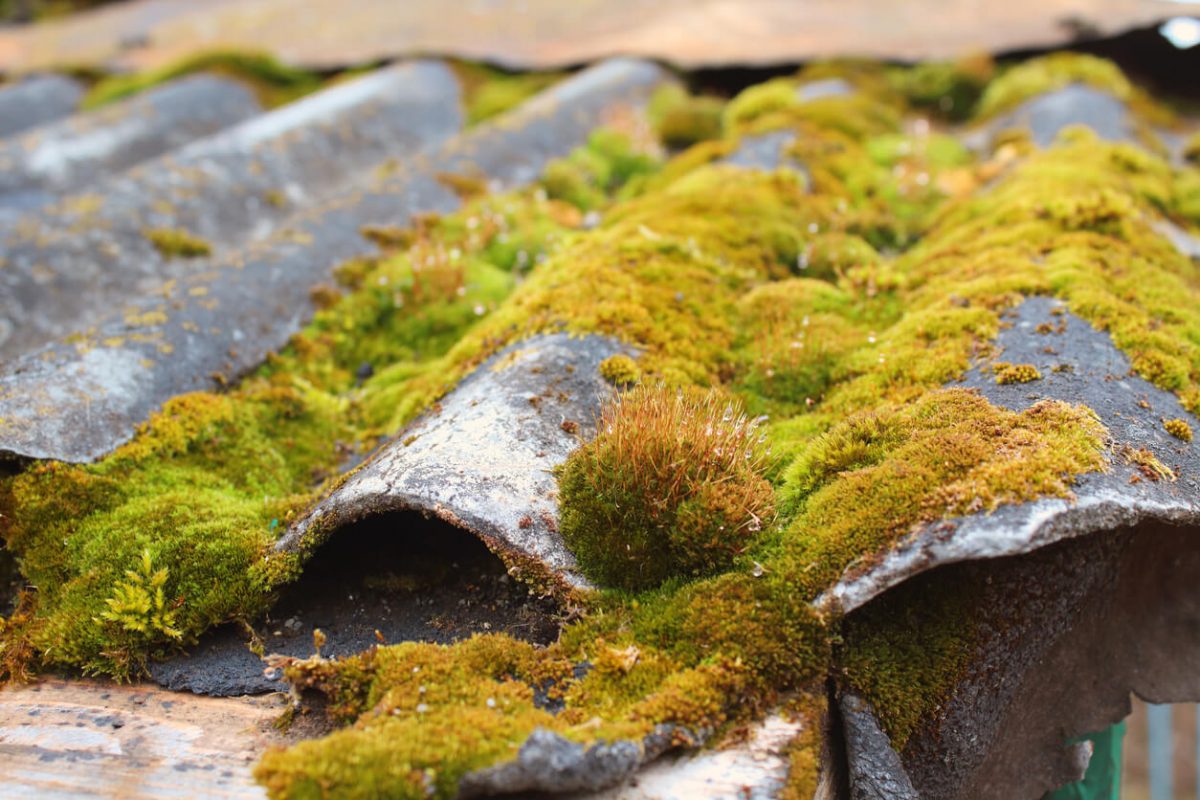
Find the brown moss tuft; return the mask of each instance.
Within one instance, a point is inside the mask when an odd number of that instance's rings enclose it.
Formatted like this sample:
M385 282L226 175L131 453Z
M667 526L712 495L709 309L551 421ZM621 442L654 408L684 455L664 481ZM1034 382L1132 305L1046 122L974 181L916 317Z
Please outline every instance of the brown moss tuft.
M705 575L726 568L774 516L771 486L759 474L763 456L759 431L728 399L713 391L699 395L661 387L641 387L632 390L604 408L598 437L575 452L562 467L560 477L560 530L586 575L604 584L633 589L651 587L674 575Z

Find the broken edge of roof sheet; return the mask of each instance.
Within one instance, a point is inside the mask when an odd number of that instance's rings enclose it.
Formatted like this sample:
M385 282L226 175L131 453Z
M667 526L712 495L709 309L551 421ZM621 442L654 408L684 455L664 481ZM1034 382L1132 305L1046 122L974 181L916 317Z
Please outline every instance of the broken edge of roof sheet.
M461 130L460 87L449 66L427 61L394 66L336 85L284 107L250 119L145 162L126 173L96 183L0 227L5 266L0 283L0 357L12 358L103 321L108 315L184 275L203 272L204 259L168 257L147 239L145 230L180 231L211 248L216 264L251 238L261 238L277 230L288 218L370 180L371 171L444 142ZM105 117L112 111L105 109L76 118L81 122ZM171 91L181 80L146 95ZM223 84L244 94L243 88L224 80Z
M853 697L853 687L843 686L840 707L848 759L848 779L855 797L891 797L890 788L905 784L930 799L967 797L980 800L1032 797L1081 777L1090 755L1082 744L1069 744L1069 738L1105 729L1129 714L1131 692L1153 703L1194 702L1200 695L1200 675L1194 668L1200 656L1200 642L1194 634L1200 619L1195 587L1200 577L1200 552L1193 529L1151 523L1068 540L1020 557L959 564L919 577L905 603L923 604L939 594L947 581L980 587L966 610L978 632L972 658L947 697L925 715L898 754L886 737L879 737L875 711Z
M276 543L277 551L293 551L322 540L331 531L372 514L414 509L464 528L483 539L493 551L516 562L517 567L528 565L576 588L590 585L576 570L575 560L557 531L557 485L553 471L581 441L593 437L601 405L612 392L598 371L603 359L629 350L615 340L599 336L575 337L560 333L535 337L512 345L489 358L444 399L361 466Z
M169 297L147 297L104 325L84 342L52 346L13 362L0 384L0 453L19 458L49 458L80 463L98 458L130 438L138 425L166 400L183 392L214 388L243 374L284 343L313 314L309 287L327 277L334 265L374 251L359 231L363 226L404 224L414 213L453 210L461 201L437 179L441 173L484 174L498 188L520 185L535 179L549 160L567 154L619 109L639 106L669 75L649 62L619 59L596 66L557 85L507 115L459 137L434 152L407 162L396 174L379 180L369 189L348 194L291 220L286 231L221 260L212 270L180 280Z
M1044 377L1033 383L1000 385L983 364L974 366L959 385L976 389L993 404L1020 412L1040 400L1052 399L1089 406L1110 431L1112 464L1107 472L1086 474L1077 480L1073 499L1048 498L924 526L901 543L850 570L835 587L817 599L820 606L850 611L914 575L943 564L1026 553L1060 540L1150 521L1178 524L1200 524L1200 453L1195 445L1178 440L1164 429L1164 419L1195 419L1183 407L1176 396L1133 374L1129 358L1114 346L1108 334L1100 332L1050 298L1034 297L1027 299L1010 314L1011 326L999 332L996 343L1008 361L1033 364ZM1126 457L1131 451L1147 450L1171 471L1171 475L1147 477ZM1045 323L1056 330L1046 335L1035 331Z

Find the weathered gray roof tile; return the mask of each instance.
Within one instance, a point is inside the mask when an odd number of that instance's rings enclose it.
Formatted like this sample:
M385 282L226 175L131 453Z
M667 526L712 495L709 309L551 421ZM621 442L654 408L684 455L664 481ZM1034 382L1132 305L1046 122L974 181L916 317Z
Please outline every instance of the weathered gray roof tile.
M262 110L250 90L238 81L207 75L195 75L174 81L93 112L83 113L24 132L18 137L0 141L0 205L33 208L50 201L56 194L84 186L106 174L116 172L258 114Z

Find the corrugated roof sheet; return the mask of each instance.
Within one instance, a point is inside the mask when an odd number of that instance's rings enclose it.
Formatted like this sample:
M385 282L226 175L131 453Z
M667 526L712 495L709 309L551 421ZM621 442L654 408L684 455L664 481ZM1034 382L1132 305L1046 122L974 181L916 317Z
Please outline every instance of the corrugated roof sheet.
M284 347L315 313L312 289L329 280L336 265L378 252L363 228L397 226L462 207L464 183L497 193L529 185L608 122L643 123L653 92L675 81L655 64L621 58L584 70L501 117L463 131L460 82L446 65L428 60L384 68L260 116L248 92L222 78L183 78L109 109L42 125L36 111L23 112L25 132L0 144L22 166L7 172L21 214L0 219L4 363L0 370L0 451L21 469L33 462L93 463L132 438L157 409L184 392L222 390ZM1163 525L1200 526L1200 451L1181 431L1197 419L1185 403L1191 374L1172 387L1085 318L1090 311L1018 286L1009 290L994 338L974 341L972 365L941 389L967 389L994 409L1025 412L1048 400L1087 408L1104 429L1103 469L1078 475L1067 493L936 515L858 552L817 595L794 597L804 614L825 624L912 585L938 588L947 573L984 585L991 574L1011 582L986 590L967 611L991 633L938 703L924 710L909 744L885 732L890 721L855 675L826 664L813 685L736 686L721 702L774 706L780 691L815 690L830 670L845 736L846 763L825 762L826 778L843 768L852 796L998 797L1015 785L1037 792L1075 776L1079 752L1027 748L1004 763L977 742L1007 754L1017 724L1003 715L1011 702L1049 738L1045 696L1029 689L1047 652L1073 666L1063 644L1101 641L1079 618L1108 591L1145 611L1188 588L1166 565L1186 540L1170 533L1146 543ZM479 537L512 571L571 608L575 591L594 589L560 531L556 468L596 434L600 409L618 393L600 365L617 353L638 357L655 345L647 329L586 334L551 313L537 330L504 329L445 395L400 431L389 430L363 463L354 463L297 517L272 520L269 560L310 557L365 518L416 513ZM709 742L718 726L655 718L647 731L595 742L553 728L564 710L552 684L525 686L545 723L515 731L512 751L456 773L453 787L468 796L518 791L599 791L620 783L667 750ZM1173 169L1144 146L1154 129L1125 97L1072 83L1041 91L978 126L937 132L998 158L971 176L965 195L995 192L1030 153L1080 138L1079 127L1129 147L1108 156L1132 175ZM855 140L848 103L873 103L868 82L837 79L788 88L781 107L838 101L824 130L810 119L758 126L687 151L667 169L709 164L726 181L779 169L835 220L853 196L832 191L828 165L806 145L834 154ZM216 693L270 690L279 671L246 650L241 631L225 631L155 672L161 682ZM592 650L571 667L577 686L595 669L626 675L643 659L672 659L652 649L693 633L639 629L624 595L612 595L613 637L625 650ZM1134 688L1167 697L1200 695L1191 676L1144 682L1129 663L1110 681L1102 714L1074 708L1070 725L1086 727L1112 711L1111 695ZM1196 257L1196 237L1163 214L1175 197L1130 213L1185 256ZM637 245L666 252L676 267L711 257L692 239L642 224ZM48 78L0 90L0 110L40 90L61 119L78 103L68 83ZM785 278L824 285L842 281L871 300L881 287L838 266L826 278L804 278L809 250L801 249ZM146 236L153 228L181 230L211 248L191 261L170 257ZM777 751L744 780L763 797L779 789L783 758ZM336 655L347 656L371 643L370 619L335 631ZM1200 606L1189 601L1162 617L1164 630L1187 630ZM911 144L890 121L864 158ZM59 147L71 168L37 170L28 153ZM729 573L753 590L773 567L754 562ZM862 345L848 375L864 375L885 352ZM1142 568L1171 574L1161 597L1135 579ZM1195 261L1171 265L1185 292L1197 289ZM999 353L1035 379L997 380ZM252 795L239 773L209 789ZM816 711L784 725L788 737L814 728ZM131 768L145 793L161 779L138 763ZM650 289L636 282L620 287L640 309ZM718 649L686 673L727 667ZM308 647L301 635L277 661L291 665ZM44 731L31 738L68 753L74 745ZM870 467L869 455L847 460L835 478ZM688 208L688 224L711 213L711 196ZM573 214L572 235L586 242L593 224ZM883 624L918 619L927 599L919 596L910 615L897 614ZM105 731L98 747L125 747L124 735ZM911 138L928 137L929 121L909 119ZM179 762L225 764L223 750ZM732 626L754 627L763 599ZM907 406L936 388L914 384ZM49 205L28 199L30 190L57 195ZM880 202L899 208L909 199L900 191ZM1086 207L1107 225L1109 207ZM1150 328L1176 312L1164 304ZM694 299L679 291L672 302L684 308ZM700 759L679 769L710 770ZM84 148L100 139L121 146ZM580 280L564 268L562 283Z

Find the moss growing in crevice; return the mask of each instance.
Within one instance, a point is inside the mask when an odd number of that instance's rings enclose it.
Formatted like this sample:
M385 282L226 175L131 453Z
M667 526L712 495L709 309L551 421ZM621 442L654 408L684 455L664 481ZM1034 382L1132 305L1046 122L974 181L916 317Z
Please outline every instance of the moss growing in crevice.
M943 571L912 580L876 599L847 620L835 658L839 682L869 700L893 747L900 752L920 723L935 716L941 704L947 701L978 648L980 636L971 614L982 596L981 584L974 575L961 571Z
M527 99L553 85L564 77L563 72L510 72L485 64L458 61L451 64L463 88L467 125L474 125L498 115L515 107Z
M144 91L183 76L200 72L208 72L233 78L244 82L253 89L264 107L271 108L290 102L321 87L325 79L317 74L285 65L269 55L251 52L229 51L213 51L194 55L168 65L145 72L108 76L95 83L81 102L81 109L91 110Z

